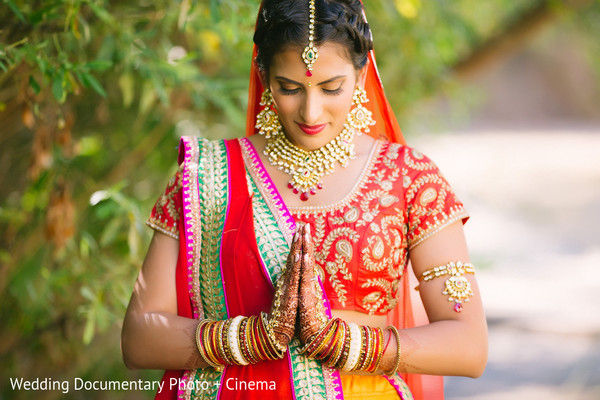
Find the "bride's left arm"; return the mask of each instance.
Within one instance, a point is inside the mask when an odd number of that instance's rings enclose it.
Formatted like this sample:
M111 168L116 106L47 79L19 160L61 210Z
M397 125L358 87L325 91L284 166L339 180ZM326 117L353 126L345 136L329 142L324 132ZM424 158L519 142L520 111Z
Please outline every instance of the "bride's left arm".
M479 290L474 273L465 273L464 276L471 285L472 293L468 302L463 302L463 309L459 313L455 309L455 301L449 301L449 295L443 294L449 274L419 283L419 292L429 320L429 325L400 330L400 347L399 372L441 375L455 375L471 377L478 377L483 373L487 360L487 326ZM457 221L420 243L410 251L410 260L416 276L420 278L425 271L454 262L469 263L469 258L462 223ZM390 370L396 362L395 336L391 335L391 342L387 348L382 363L383 370Z

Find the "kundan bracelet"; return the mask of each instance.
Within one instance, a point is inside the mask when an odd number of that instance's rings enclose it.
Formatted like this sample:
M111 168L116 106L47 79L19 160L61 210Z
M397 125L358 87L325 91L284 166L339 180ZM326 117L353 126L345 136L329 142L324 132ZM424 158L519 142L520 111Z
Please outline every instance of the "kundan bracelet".
M444 265L424 271L418 282L427 282L438 277L450 275L445 284L445 288L442 294L449 296L448 301L455 301L454 312L461 312L463 308L463 303L467 303L473 294L470 282L465 278L464 274L475 274L475 269L473 265L469 263L458 262L450 262ZM419 285L414 289L419 291Z

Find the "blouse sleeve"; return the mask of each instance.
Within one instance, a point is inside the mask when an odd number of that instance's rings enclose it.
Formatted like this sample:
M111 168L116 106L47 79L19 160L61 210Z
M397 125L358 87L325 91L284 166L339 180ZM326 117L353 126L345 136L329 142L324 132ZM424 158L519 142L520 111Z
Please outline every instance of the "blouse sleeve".
M150 227L175 239L179 239L179 227L182 214L182 164L178 170L168 183L164 193L157 200L146 223Z
M408 215L408 247L412 249L436 233L460 219L464 223L469 219L463 204L457 197L450 186L437 167L431 160L416 150L411 149L405 153L405 171L406 200Z

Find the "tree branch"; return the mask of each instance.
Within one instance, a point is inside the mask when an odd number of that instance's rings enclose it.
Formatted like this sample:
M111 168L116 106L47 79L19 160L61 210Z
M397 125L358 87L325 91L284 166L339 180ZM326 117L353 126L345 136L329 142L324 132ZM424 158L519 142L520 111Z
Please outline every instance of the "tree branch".
M452 68L453 73L460 78L466 78L476 74L521 48L534 36L561 16L560 5L570 8L580 8L591 4L591 0L564 0L558 6L554 0L539 0L528 12L524 13L510 23L497 35L490 38L477 47L468 55L456 63Z

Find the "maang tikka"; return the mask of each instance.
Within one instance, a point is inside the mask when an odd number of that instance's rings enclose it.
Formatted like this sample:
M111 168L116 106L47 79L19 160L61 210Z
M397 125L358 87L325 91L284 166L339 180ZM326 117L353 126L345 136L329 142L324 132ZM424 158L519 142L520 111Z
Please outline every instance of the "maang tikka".
M309 0L309 41L302 54L302 58L306 65L307 69L306 75L311 78L314 63L318 57L318 51L314 44L315 10L315 4L314 0Z

